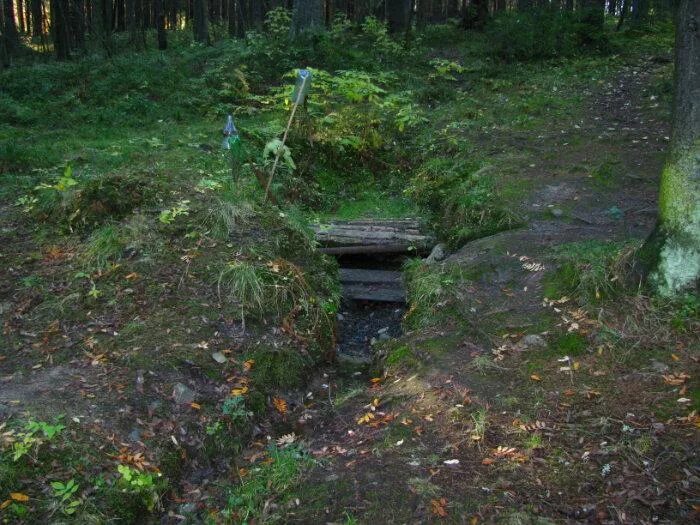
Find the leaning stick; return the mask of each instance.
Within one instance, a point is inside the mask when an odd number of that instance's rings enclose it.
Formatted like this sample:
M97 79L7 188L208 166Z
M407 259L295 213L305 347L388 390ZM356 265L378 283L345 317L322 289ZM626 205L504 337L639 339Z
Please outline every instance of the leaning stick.
M269 194L269 190L282 152L285 145L290 128L297 109L302 98L303 91L308 78L308 75L303 78L302 83L297 92L297 96L284 133L281 146L278 149L265 189L265 200L267 200Z

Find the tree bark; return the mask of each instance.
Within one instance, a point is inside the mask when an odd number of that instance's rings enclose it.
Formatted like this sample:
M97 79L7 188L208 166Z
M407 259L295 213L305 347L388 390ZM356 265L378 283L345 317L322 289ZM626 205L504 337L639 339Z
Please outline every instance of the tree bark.
M194 22L193 24L194 36L195 41L206 45L210 44L208 25L208 15L207 0L194 0L193 8Z
M392 33L400 33L405 31L408 25L409 11L411 0L386 0L386 14L389 30Z
M167 35L165 27L165 13L163 5L163 0L154 0L154 12L157 36L157 41L158 49L162 51L167 50Z
M656 228L641 250L638 259L646 269L650 267L649 281L662 296L673 296L693 288L697 289L700 282L700 3L696 0L681 0L678 10L675 58L675 84L672 141L668 159L661 176L659 199L659 220Z
M42 4L42 0L31 0L32 36L37 37L41 37L43 34L43 27Z
M602 28L604 24L605 6L605 0L584 0L581 4L581 9L583 12L583 16L582 21L589 26L597 28Z
M5 43L5 49L8 57L15 54L20 49L20 41L14 14L13 4L12 0L2 0L3 19L2 30L2 37Z
M324 12L321 0L295 0L291 27L290 31L292 36L297 36L305 32L323 31Z
M51 0L50 4L51 12L51 31L55 54L58 60L65 60L70 58L69 8L68 0Z

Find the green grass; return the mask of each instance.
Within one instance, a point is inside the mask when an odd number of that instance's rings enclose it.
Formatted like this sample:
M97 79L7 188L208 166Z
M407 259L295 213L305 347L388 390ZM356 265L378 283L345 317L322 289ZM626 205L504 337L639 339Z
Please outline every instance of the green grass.
M241 484L231 489L228 498L228 502L224 513L236 522L245 523L260 516L265 502L271 498L281 498L278 502L288 501L294 497L294 489L304 471L313 465L313 459L300 447L296 445L281 449L272 445L268 450L269 456L272 461L264 465L252 467L249 475L244 478Z
M624 289L625 279L625 271L632 249L638 244L634 241L621 243L596 241L585 241L565 244L557 247L554 251L554 257L559 266L557 270L546 276L544 286L544 294L547 298L556 299L566 296L572 296L586 303L596 303L605 298L611 298Z

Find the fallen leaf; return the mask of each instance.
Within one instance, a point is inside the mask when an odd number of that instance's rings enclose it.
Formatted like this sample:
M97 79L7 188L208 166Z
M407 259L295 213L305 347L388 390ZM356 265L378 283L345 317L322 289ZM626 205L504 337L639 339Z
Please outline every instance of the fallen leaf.
M495 459L487 457L482 460L482 464L485 465L490 465L494 463L495 463Z
M272 399L275 408L280 414L285 415L287 412L287 402L283 399L278 397L274 397L273 400Z
M0 510L4 509L12 503L12 500L8 499L9 500L6 500L0 504Z
M234 396L241 396L246 394L249 390L250 389L246 386L242 386L242 387L233 388L231 391L231 395Z
M286 446L292 444L296 441L297 437L295 433L288 433L290 434L285 434L278 438L276 442L278 446Z
M201 409L201 405L197 403L193 402L191 403L190 404L191 408L196 409L194 410L199 410Z
M31 498L25 494L17 492L12 492L14 493L10 493L10 499L19 502L25 502L29 500Z
M358 417L357 423L360 424L364 424L368 423L376 417L373 412L367 412L359 418Z
M532 374L530 377L531 380L536 381L540 381L542 380L540 376L536 374Z
M449 465L457 465L461 462L457 459L449 459L451 460L447 460L443 461L444 464Z
M691 378L688 374L684 373L679 373L677 374L668 374L662 376L666 383L673 386L677 386L681 385Z
M448 502L447 502L446 498L442 498L438 499L431 499L431 512L435 515L443 518L449 516L445 508Z

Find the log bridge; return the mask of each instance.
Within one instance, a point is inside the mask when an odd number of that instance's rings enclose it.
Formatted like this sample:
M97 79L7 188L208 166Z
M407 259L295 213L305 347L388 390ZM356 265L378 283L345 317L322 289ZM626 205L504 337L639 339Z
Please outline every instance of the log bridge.
M321 252L339 257L348 256L360 257L364 255L371 257L382 256L399 256L409 254L416 255L428 253L434 244L434 238L422 230L419 221L412 219L359 219L361 220L337 221L313 226ZM402 272L383 269L349 268L340 268L340 277L344 297L348 299L385 302L405 302L405 293Z

